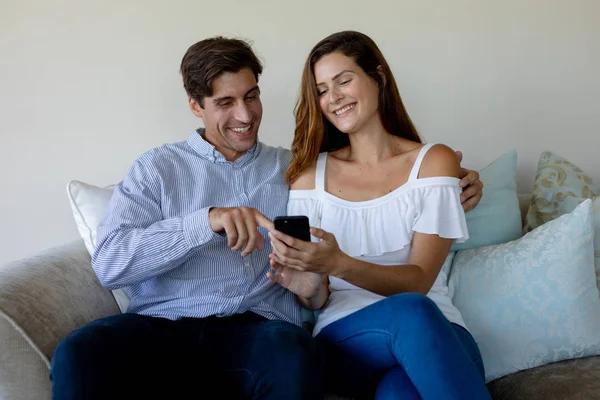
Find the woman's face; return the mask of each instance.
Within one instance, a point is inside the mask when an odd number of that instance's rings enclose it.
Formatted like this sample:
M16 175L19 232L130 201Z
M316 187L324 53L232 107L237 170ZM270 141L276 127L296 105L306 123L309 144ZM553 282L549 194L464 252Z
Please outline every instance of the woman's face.
M377 83L366 74L352 59L338 52L334 52L322 57L314 66L314 72L321 110L327 119L338 129L342 132L350 134L358 131L379 119L378 108L378 97L379 89Z

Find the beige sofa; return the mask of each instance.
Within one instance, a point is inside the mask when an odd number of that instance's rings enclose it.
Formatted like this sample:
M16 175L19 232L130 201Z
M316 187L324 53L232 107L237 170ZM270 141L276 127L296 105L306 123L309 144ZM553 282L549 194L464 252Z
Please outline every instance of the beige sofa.
M76 241L0 267L0 400L42 400L51 398L51 385L49 379L49 361L58 342L72 330L96 319L120 312L111 292L101 287L90 265L90 257L82 241ZM560 362L516 373L489 383L488 387L494 399L534 400L575 399L600 399L600 357L589 358ZM528 207L528 196L520 196L522 216Z

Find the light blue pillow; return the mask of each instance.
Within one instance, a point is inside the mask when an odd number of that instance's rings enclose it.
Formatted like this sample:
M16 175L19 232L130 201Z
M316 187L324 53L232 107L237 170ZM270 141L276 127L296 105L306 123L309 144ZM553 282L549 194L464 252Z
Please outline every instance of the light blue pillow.
M522 237L522 226L521 217L517 194L516 180L517 154L516 150L510 150L498 158L480 171L480 179L484 183L483 196L477 207L466 213L466 217L469 239L462 243L454 243L450 251L464 250L484 246L504 243Z
M562 360L600 354L600 299L595 279L594 260L594 230L592 200L586 200L573 211L541 226L517 240L503 244L462 251L456 254L449 279L449 291L455 306L460 310L467 326L478 343L485 367L487 382L518 371Z
M590 175L568 160L554 153L547 151L540 155L536 176L529 208L525 220L524 232L527 232L563 214L572 212L576 206L588 198L593 199L594 205L596 226L595 241L595 258L597 285L600 289L600 185L594 183Z

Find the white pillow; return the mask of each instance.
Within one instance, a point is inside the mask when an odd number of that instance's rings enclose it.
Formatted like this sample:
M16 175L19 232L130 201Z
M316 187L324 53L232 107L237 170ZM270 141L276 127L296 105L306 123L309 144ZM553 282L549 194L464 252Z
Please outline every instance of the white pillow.
M76 224L80 234L90 255L94 252L96 244L96 234L97 228L104 216L114 189L114 185L103 188L73 180L67 186L67 191ZM112 291L116 301L121 311L125 312L129 304L130 300L125 288L120 288Z
M594 220L591 200L586 200L573 211L543 225L519 239L507 243L460 251L455 256L449 279L449 290L455 305L461 312L465 322L480 347L485 368L487 382L518 371L557 361L600 354L600 300L595 278L594 255Z

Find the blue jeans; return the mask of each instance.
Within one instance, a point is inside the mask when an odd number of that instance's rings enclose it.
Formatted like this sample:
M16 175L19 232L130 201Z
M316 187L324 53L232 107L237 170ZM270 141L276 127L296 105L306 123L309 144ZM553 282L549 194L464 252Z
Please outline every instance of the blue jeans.
M195 319L185 318L177 321L134 314L122 314L100 319L72 332L58 346L52 359L51 376L53 383L53 400L133 399L182 399L205 398L258 399L323 399L323 358L310 334L298 326L282 321L272 321L248 312L230 317Z
M316 337L327 353L327 391L355 398L448 400L491 399L485 386L483 365L478 347L470 334L463 328L448 321L435 304L426 296L413 293L405 293L389 297L362 309L325 327Z

